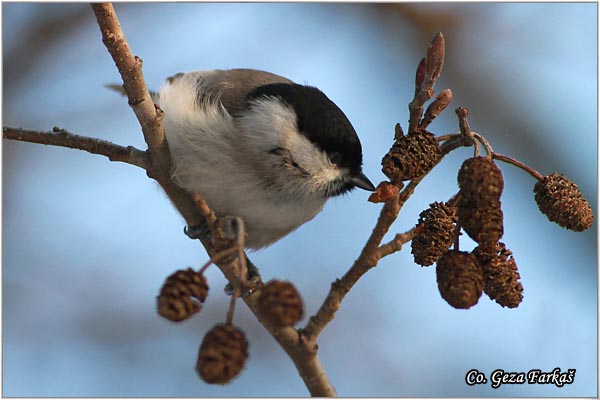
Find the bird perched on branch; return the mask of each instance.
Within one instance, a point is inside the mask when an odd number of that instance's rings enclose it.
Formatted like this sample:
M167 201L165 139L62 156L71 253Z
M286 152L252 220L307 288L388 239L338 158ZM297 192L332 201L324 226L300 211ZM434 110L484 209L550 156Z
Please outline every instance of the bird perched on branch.
M188 191L200 193L218 216L238 216L243 219L247 235L246 246L255 249L268 246L310 220L321 211L327 199L347 192L356 187L370 191L376 189L362 171L362 150L359 138L348 119L338 106L317 88L298 84L278 75L251 69L234 69L181 73L171 77L155 96L155 100L164 112L164 128L173 161L172 177L177 184ZM201 237L209 232L205 226L190 227L186 232L193 237Z

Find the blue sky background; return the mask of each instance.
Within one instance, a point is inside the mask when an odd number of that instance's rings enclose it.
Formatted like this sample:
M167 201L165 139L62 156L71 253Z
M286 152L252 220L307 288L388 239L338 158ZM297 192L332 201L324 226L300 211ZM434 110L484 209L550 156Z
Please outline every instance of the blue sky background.
M597 215L597 5L593 3L447 3L418 5L326 4L117 4L116 9L133 51L143 59L147 84L157 89L165 77L181 71L240 67L264 69L320 88L345 111L362 140L365 172L376 183L383 180L379 162L392 143L394 123L406 125L415 69L435 31L443 31L447 42L445 68L436 89L452 88L454 103L430 128L438 135L458 131L453 108L467 106L472 129L486 136L498 152L516 157L543 173L562 172L578 184ZM243 375L225 387L203 384L193 371L198 348L205 331L224 319L229 300L221 291L226 282L216 267L207 271L211 292L201 315L176 326L155 315L155 298L165 277L178 268L201 265L208 259L203 249L182 234L183 222L156 185L139 169L74 150L3 141L3 285L3 396L191 396L195 397L304 396L308 394L291 361L242 305L238 308L234 322L248 333L251 355ZM533 198L533 178L503 163L505 242L514 253L526 292L519 309L504 309L484 296L470 311L452 309L438 294L434 267L422 268L413 263L409 248L385 259L359 282L319 341L321 360L340 396L563 396L597 396L597 224L583 234L564 230L539 213ZM125 100L102 87L120 78L102 42L92 11L84 4L3 3L3 125L47 130L56 125L80 134L145 148L139 126ZM358 191L330 201L318 217L271 247L251 255L266 280L275 277L292 281L303 295L308 316L318 309L332 281L342 275L359 253L382 206L366 202L368 193ZM457 189L455 172L472 151L463 148L451 154L422 182L385 239L411 228L429 203L448 199ZM575 383L561 388L549 385L466 386L464 376L473 367L489 376L494 369L524 372L534 369L550 370L576 368ZM470 249L473 243L464 239L460 247Z

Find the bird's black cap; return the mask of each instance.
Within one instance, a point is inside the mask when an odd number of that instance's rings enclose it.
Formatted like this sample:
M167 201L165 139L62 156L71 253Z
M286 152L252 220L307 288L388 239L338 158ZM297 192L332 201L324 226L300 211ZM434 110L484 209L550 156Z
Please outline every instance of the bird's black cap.
M331 161L337 165L348 168L352 175L361 175L362 155L361 143L352 125L341 109L322 92L314 87L295 84L278 83L260 86L249 94L247 100L251 101L261 97L277 97L293 108L297 116L297 125L300 132L319 148L328 154Z

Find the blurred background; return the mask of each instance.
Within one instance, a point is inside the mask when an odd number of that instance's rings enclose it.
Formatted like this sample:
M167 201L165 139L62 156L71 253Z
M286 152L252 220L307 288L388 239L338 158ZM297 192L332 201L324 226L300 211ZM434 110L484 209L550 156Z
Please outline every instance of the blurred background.
M452 88L454 99L449 109L430 126L437 135L459 131L453 108L467 106L471 128L489 138L496 151L516 157L544 174L559 171L577 183L597 215L597 7L596 3L294 4L132 4L115 5L132 50L144 60L144 73L150 87L157 89L166 77L182 71L243 67L267 70L320 88L345 111L362 140L365 173L376 183L384 179L379 162L392 143L395 122L406 124L416 67L434 33L442 30L446 39L446 63L436 89ZM203 249L181 233L184 223L157 186L139 169L74 150L3 140L3 272L3 396L186 397L307 396L307 392L291 361L243 306L237 308L235 323L246 331L250 342L250 358L244 373L225 387L203 384L193 369L203 333L225 318L228 300L222 290L226 282L216 267L207 271L211 292L201 315L175 326L155 314L155 298L164 279L177 268L202 265L208 258ZM434 268L414 265L409 247L385 259L356 285L319 341L321 360L340 396L436 396L471 397L552 396L597 396L597 224L583 234L564 230L539 213L533 197L534 178L506 164L501 164L505 179L503 202L505 225L504 241L514 253L525 290L523 303L516 309L504 309L484 295L476 306L466 311L453 309L438 294ZM91 8L84 4L3 3L2 7L3 37L3 125L48 130L57 125L72 132L145 148L138 124L125 99L102 87L120 80L101 39ZM372 228L382 205L367 203L368 193L358 191L330 201L318 217L271 247L251 255L266 280L274 277L292 281L303 295L308 316L317 311L331 284L353 263ZM457 191L456 172L472 148L454 151L422 182L385 239L411 228L430 202L446 200ZM533 369L550 370L577 369L574 382L561 388L551 385L467 386L465 374L474 367L488 376L496 369L523 372ZM474 244L463 238L460 248L469 250Z

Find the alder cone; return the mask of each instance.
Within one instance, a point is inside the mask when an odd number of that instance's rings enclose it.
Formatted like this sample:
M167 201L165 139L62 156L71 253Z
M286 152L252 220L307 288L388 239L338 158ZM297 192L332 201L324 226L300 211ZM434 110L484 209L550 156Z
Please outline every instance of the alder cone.
M301 296L293 285L289 282L275 280L271 280L262 289L258 302L261 315L271 322L275 326L292 326L298 322L303 316L303 304Z
M501 209L501 200L495 200L482 204L464 199L460 199L457 210L458 219L462 227L469 236L479 244L483 246L492 247L496 244L503 235L503 213Z
M536 183L534 187L535 199L541 212L547 216L549 220L558 224L564 228L578 232L586 230L590 228L594 220L594 216L589 203L583 196L577 185L564 176L557 173L552 173Z
M168 277L162 287L157 300L157 312L163 317L174 322L179 322L188 318L201 310L201 305L206 299L208 292L208 287L206 279L203 275L190 268L183 270L179 270Z
M394 184L399 185L402 181L415 179L424 176L435 166L441 155L441 149L434 135L427 131L417 131L408 134L397 139L389 151L384 157L382 161L382 171L390 180Z
M504 243L499 242L492 252L486 249L479 247L475 248L473 252L484 274L484 292L493 300L494 300L503 307L516 308L523 301L523 285L519 282L520 276L516 263L510 250L506 248Z
M435 202L430 204L429 208L421 212L417 224L418 233L416 234L411 242L411 251L414 257L415 263L424 266L429 266L435 263L440 256L449 249L453 242L454 237L455 223L457 219L454 208L450 207L442 202Z
M500 169L490 157L477 156L465 160L461 166L457 177L462 196L470 201L476 202L479 204L486 204L500 199L504 185L503 175Z
M470 253L454 250L450 250L443 254L437 261L436 273L438 286L441 296L453 307L459 309L468 309L476 304L481 296L484 286L482 269L477 265L475 257Z
M218 324L208 331L204 338L200 348L196 365L196 370L202 380L210 384L225 384L229 382L242 371L248 358L248 343L242 330L229 325Z

